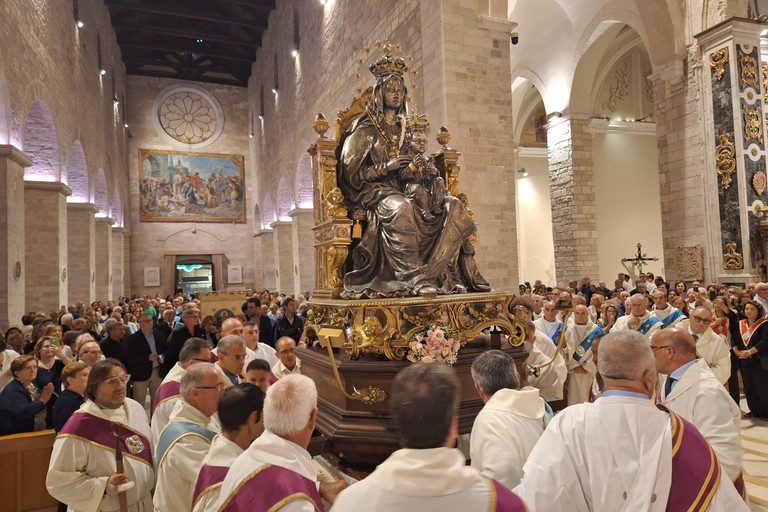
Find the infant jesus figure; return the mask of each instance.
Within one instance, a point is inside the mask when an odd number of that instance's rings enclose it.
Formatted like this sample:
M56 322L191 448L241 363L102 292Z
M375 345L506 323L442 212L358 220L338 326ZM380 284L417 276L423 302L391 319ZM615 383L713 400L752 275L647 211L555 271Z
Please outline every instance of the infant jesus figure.
M412 156L412 162L400 172L400 180L405 183L404 192L405 196L410 199L414 207L424 221L431 222L443 213L446 194L445 183L430 157L425 156L430 123L427 116L414 113L410 121L410 125L405 137L404 146L407 155Z

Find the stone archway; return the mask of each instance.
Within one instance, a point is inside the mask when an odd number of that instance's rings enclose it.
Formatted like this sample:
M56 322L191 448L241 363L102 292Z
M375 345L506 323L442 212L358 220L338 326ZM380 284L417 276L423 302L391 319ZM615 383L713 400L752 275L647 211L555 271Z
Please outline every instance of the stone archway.
M311 165L311 158L307 152L303 152L300 156L298 162L295 176L294 189L294 196L297 208L312 208L313 204L313 179Z
M85 155L80 141L75 141L70 151L68 164L66 168L66 180L61 180L66 182L72 191L72 195L66 199L68 203L88 203L90 200L90 182Z
M58 138L52 114L46 104L40 99L31 104L24 126L22 142L23 150L32 160L33 164L25 170L25 180L34 181L56 182L61 180L60 154Z

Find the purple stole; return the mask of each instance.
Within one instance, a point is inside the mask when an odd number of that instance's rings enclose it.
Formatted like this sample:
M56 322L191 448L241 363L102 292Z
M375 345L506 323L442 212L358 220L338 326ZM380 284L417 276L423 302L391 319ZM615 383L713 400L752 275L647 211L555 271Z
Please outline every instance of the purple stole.
M272 372L270 370L269 379L270 385L274 384L279 380L277 376Z
M176 381L170 381L160 386L158 390L155 397L153 413L161 403L168 399L180 396L180 382Z
M518 496L494 479L489 479L492 484L491 489L492 493L489 511L494 512L527 512L527 508L522 500Z
M656 406L670 415L672 434L672 473L670 491L668 498L666 510L671 512L685 510L691 512L706 511L719 487L721 476L721 467L718 459L714 451L705 439L692 424L660 405Z
M198 501L204 494L217 487L221 486L229 468L225 466L210 466L206 464L201 467L197 480L193 496L193 508Z
M320 495L314 482L291 470L273 465L265 465L251 473L246 478L237 488L235 493L227 498L219 512L235 512L248 510L263 511L276 509L290 502L300 499L310 501L317 512L325 512Z
M98 445L114 453L116 446L116 441L112 429L112 422L78 410L70 418L60 432L58 436L65 436L79 438ZM150 449L150 441L142 434L121 423L117 423L120 427L120 449L124 456L139 460L153 467L152 457Z

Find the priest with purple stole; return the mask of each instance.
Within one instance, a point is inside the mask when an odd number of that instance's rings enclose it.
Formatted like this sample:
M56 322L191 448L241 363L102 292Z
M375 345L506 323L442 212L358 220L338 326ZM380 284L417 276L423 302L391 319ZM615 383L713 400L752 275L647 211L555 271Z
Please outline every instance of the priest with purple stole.
M191 510L195 484L197 476L216 433L208 428L212 416L216 413L219 400L226 387L222 376L212 363L200 363L190 367L182 378L180 391L182 398L176 405L167 425L161 434L156 450L155 457L157 472L157 483L153 499L155 509L159 511L181 510L186 511Z
M70 418L55 440L45 484L51 496L67 505L70 512L120 511L121 494L125 497L128 512L152 511L151 491L155 481L147 416L142 406L126 396L127 384L130 378L122 363L114 359L107 359L98 363L91 369L85 393L87 400ZM117 472L117 448L124 466L123 472Z
M154 399L154 408L151 421L152 439L153 446L157 445L161 432L168 423L171 414L177 402L181 399L180 388L181 379L190 366L199 363L210 362L211 346L207 340L200 338L190 338L184 344L179 355L179 361L172 368L163 380Z
M455 446L458 435L458 412L460 385L455 370L441 363L416 363L399 372L391 388L390 409L402 448L394 453L366 478L341 492L335 502L333 512L382 511L414 512L431 511L451 512L484 511L523 512L528 510L522 500L496 480L483 476L477 469L465 465L465 457Z
M265 431L233 463L223 482L218 501L209 509L223 512L252 511L325 511L321 497L332 503L337 493L346 485L342 482L318 484L317 475L307 449L317 420L317 391L313 380L303 375L287 375L268 388L264 405L264 421Z
M212 510L213 504L217 502L223 481L229 469L235 460L263 431L263 408L265 393L255 385L246 382L232 386L225 391L218 404L218 413L222 430L213 440L209 451L198 474L193 496L193 512L204 512Z
M598 370L603 379L605 392L594 402L570 406L556 416L546 429L524 465L522 482L514 489L534 511L541 512L569 510L577 512L600 511L698 511L747 512L748 508L724 471L713 449L693 425L674 413L656 406L653 401L657 380L653 351L663 348L651 345L647 337L635 330L613 331L601 339L598 355Z

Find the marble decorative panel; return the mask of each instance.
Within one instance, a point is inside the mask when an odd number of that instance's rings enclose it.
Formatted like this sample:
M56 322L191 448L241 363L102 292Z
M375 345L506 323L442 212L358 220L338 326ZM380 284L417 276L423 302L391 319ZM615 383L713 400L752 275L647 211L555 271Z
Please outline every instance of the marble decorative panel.
M677 279L686 281L701 280L704 276L703 251L701 246L691 246L689 247L679 247L675 249L675 264L677 271Z

